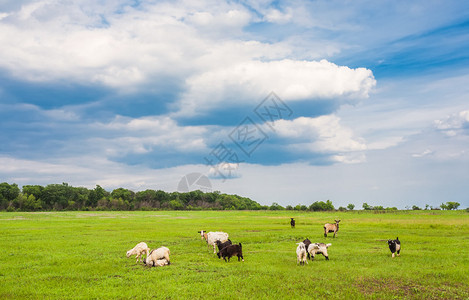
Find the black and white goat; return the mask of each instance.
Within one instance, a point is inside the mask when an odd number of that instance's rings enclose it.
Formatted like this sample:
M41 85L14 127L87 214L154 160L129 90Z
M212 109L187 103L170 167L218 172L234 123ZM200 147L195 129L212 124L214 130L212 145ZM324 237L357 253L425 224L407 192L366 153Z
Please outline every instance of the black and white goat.
M339 224L340 220L335 220L335 224L326 223L324 226L324 237L327 237L327 234L331 232L335 232L334 233L333 237L335 238L337 231L338 233L339 228Z
M398 238L398 237L394 240L388 240L388 245L394 259L395 255L396 252L398 257L399 255L400 257L400 251L401 247L400 242Z
M291 228L295 228L295 226L296 222L295 222L294 218L291 218L290 225L291 223Z

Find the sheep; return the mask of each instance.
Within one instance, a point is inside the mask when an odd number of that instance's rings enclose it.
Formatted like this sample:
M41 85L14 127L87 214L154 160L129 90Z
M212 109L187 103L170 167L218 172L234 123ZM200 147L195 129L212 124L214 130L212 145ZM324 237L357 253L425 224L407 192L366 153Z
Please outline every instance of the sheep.
M314 260L316 254L322 254L325 256L326 260L330 260L329 259L327 251L327 248L331 246L331 244L317 243L313 243L309 245L308 250L309 254L311 255L311 259Z
M229 262L231 257L236 255L238 257L238 261L240 261L241 258L244 263L244 260L242 252L242 244L240 243L237 245L230 245L226 247L225 247L217 253L217 255L219 259L223 257L226 263L227 262L226 257L228 257L228 260Z
M307 253L305 244L302 242L296 244L298 244L297 250L296 248L297 258L297 264L304 265L305 263L308 264L307 259Z
M138 263L140 259L141 258L143 262L143 258L142 256L144 253L147 257L150 250L150 249L145 242L140 242L132 249L128 251L127 250L126 256L129 257L132 255L136 255L137 260L136 263Z
M229 236L228 235L227 233L221 232L208 232L206 235L206 239L208 247L210 247L211 244L213 247L214 255L216 252L216 241L218 240L223 243L227 241Z
M148 266L155 266L162 263L157 261L163 259L165 259L166 260L168 265L170 264L170 260L169 256L170 254L170 250L166 247L160 247L160 248L152 250L145 260L143 260L144 264Z
M225 247L230 246L228 245L232 245L232 243L230 239L227 240L227 241L223 243L219 240L216 241L216 245L217 245L219 251L220 251Z
M398 237L394 240L388 240L388 245L390 250L392 254L392 258L396 257L395 256L396 251L397 252L397 256L400 256L400 248L401 250L400 242L398 238Z
M327 233L331 232L335 232L334 233L333 237L335 238L337 231L338 233L339 228L339 224L340 220L335 220L336 223L334 224L326 223L324 226L324 237L327 237Z
M152 261L154 262L148 267L162 267L166 265L170 264L169 261L168 261L164 258L162 259L161 259L156 260L156 262Z
M291 228L295 228L295 222L294 218L291 218L290 225L291 223Z

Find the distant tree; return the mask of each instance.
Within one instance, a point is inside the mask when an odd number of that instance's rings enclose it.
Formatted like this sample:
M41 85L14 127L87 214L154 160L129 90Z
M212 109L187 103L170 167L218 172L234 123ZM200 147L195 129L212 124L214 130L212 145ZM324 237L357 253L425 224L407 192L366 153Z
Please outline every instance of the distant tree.
M441 204L440 207L444 210L457 210L457 209L460 205L460 203L456 202L448 202L445 204Z
M10 204L13 200L17 198L20 192L20 190L17 185L18 184L11 184L11 185L5 182L1 183L0 184L0 209L6 209Z
M337 209L340 211L345 211L348 210L344 207L341 206Z
M293 210L293 207L290 205L288 205L284 208L287 210Z
M363 203L362 207L363 207L364 210L371 210L372 208L373 207L367 204L368 203Z
M269 208L269 210L284 210L284 208L280 205L278 203L274 202Z
M430 206L427 204L425 206L425 210L428 210Z
M309 208L309 210L316 211L331 211L335 209L332 203L332 201L328 200L325 202L321 201L317 201L311 204Z
M421 210L418 206L414 205L412 206L412 210Z
M384 210L384 207L382 206L374 206L373 205L372 210Z
M355 207L355 205L353 204L348 204L347 207L348 210L353 210Z

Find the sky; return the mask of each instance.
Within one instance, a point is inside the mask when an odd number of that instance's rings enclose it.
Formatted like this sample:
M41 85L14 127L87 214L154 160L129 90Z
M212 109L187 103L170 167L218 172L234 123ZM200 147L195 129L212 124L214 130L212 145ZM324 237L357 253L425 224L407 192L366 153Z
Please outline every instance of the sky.
M63 183L90 188L100 185L110 191L121 186L136 191L150 189L174 192L184 178L208 178L202 186L190 179L190 189L209 189L248 197L264 205L309 205L313 202L331 200L336 207L352 204L361 209L363 203L401 208L437 206L448 201L460 202L462 209L469 206L469 27L469 4L465 1L201 1L53 1L0 1L0 181L19 185Z

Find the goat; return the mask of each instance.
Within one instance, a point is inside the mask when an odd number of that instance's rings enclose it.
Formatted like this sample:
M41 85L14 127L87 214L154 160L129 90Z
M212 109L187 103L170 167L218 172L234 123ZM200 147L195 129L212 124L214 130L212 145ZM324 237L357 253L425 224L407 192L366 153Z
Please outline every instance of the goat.
M203 239L207 240L207 236L206 231L202 230L197 232L200 233L201 237L201 239Z
M296 248L297 258L297 264L304 265L305 263L308 264L307 259L307 253L305 245L303 242L297 243L298 245L297 250Z
M145 242L140 242L132 249L128 251L127 250L126 256L129 257L132 255L136 255L136 259L137 259L136 263L138 263L140 259L141 258L143 262L143 257L141 256L145 253L147 257L150 250L150 249Z
M311 243L311 241L307 238L302 242L305 244L305 248L307 253L307 258L310 259L310 255L308 251L308 248Z
M225 247L217 253L218 258L223 258L227 263L226 257L228 257L228 262L229 262L231 257L236 255L238 257L238 261L240 261L240 257L244 263L244 260L242 252L242 244L240 243L237 245L230 245L226 247Z
M338 233L339 228L339 224L340 220L335 220L335 224L326 223L324 226L324 237L327 237L327 233L334 232L334 233L333 237L335 238L337 231Z
M388 240L388 245L390 250L392 254L392 258L396 257L395 256L396 251L397 252L397 256L400 256L400 248L401 250L400 242L398 238L398 237L394 240Z
M295 223L296 223L294 219L295 218L291 218L290 225L291 223L291 228L295 228Z
M331 244L317 243L313 243L309 245L308 250L309 254L311 255L311 259L314 260L316 254L322 254L325 256L326 260L330 260L329 259L327 251L327 248L331 246Z
M206 233L206 239L208 247L213 246L213 250L215 254L216 252L216 241L218 240L223 243L227 241L229 236L228 235L227 233L223 232L210 232Z
M143 260L144 264L148 266L155 266L158 264L158 260L164 259L166 260L168 265L170 264L170 260L169 256L170 254L170 250L166 247L160 247L160 248L152 250L145 260Z
M230 239L226 240L228 241L222 243L220 240L217 240L216 243L217 246L219 251L220 251L224 248L230 245L232 245L232 243Z

